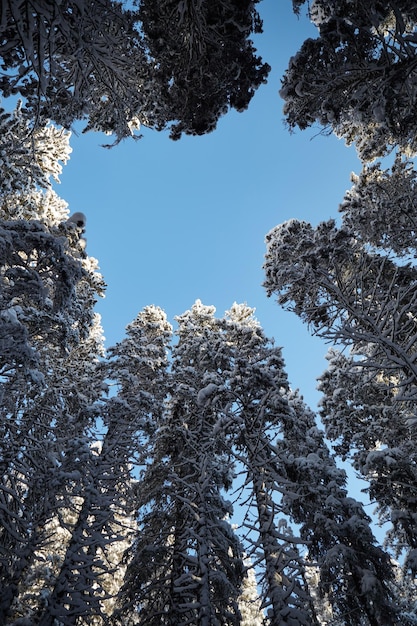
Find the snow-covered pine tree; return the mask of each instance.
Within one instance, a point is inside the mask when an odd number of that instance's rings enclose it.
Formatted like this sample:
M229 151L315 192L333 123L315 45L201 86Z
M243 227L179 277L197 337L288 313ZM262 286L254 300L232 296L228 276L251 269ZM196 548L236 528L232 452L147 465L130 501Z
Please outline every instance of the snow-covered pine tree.
M91 353L85 349L94 339L101 340L100 330L92 327L89 335L67 354L67 349L59 371L65 378L56 388L53 367L55 363L50 358L45 398L62 400L68 389L74 397L71 408L64 406L66 418L77 428L78 436L67 442L64 450L65 460L53 476L57 488L59 476L65 480L65 497L58 491L50 492L51 498L58 501L50 511L46 506L44 519L35 518L44 535L34 535L25 552L36 550L36 557L30 553L30 566L19 572L25 581L20 584L19 599L15 602L14 616L36 620L40 624L52 624L57 620L65 624L75 624L81 618L90 624L99 624L111 607L110 598L118 592L108 582L118 568L117 578L124 572L119 560L115 560L116 547L124 544L133 529L129 514L135 506L129 465L139 457L144 459L143 437L157 421L165 395L161 382L165 376L157 376L158 370L166 367L166 345L170 335L170 327L161 311L149 306L128 329L128 338L111 350L108 364L97 368L96 358L91 362ZM93 404L100 393L103 378L115 379L120 388L116 397L111 397L104 407L95 406L92 417L96 416L99 410L107 432L101 445L97 448L94 443L94 433L88 437L81 435L87 424L82 415L77 414L76 394ZM77 313L86 317L91 314L95 294L87 286L79 283ZM57 226L59 236L66 235L76 242L80 235L77 220L71 219ZM32 201L34 214L25 213L27 218L37 217L36 202L48 193L38 187L39 176L30 189L24 189L23 197L35 195L36 201ZM79 249L76 253L77 263L94 268L94 263ZM39 217L49 225L50 214L42 213L44 204L40 200ZM50 568L41 566L55 552ZM96 385L94 399L88 397L92 386ZM45 343L44 351L53 350L55 346ZM76 372L70 367L72 356ZM57 417L52 412L48 415L52 420ZM79 464L76 470L73 466L74 460ZM8 205L18 210L9 200ZM45 423L46 432L51 425Z
M111 349L101 369L103 378L117 386L117 393L109 398L102 408L101 415L106 430L101 446L85 470L88 483L84 489L82 506L76 519L61 567L48 601L48 606L39 622L40 626L52 626L56 617L65 624L76 624L80 618L86 623L101 624L111 613L120 589L110 582L109 573L121 586L125 567L122 562L122 549L131 546L136 526L133 514L136 508L135 479L131 469L137 470L137 465L145 463L149 452L147 441L157 426L164 408L167 380L167 350L172 331L164 313L157 307L150 306L145 308L127 328L127 337ZM123 621L127 617L122 609Z
M101 328L92 308L98 295L103 289L103 283L96 269L96 262L85 255L79 227L68 220L66 205L52 191L50 177L56 178L69 153L68 134L51 126L34 132L18 109L11 115L4 113L0 116L2 156L0 197L1 265L0 335L1 339L1 437L0 448L2 479L0 486L1 512L0 574L2 591L0 603L1 622L5 623L15 615L29 618L38 608L44 594L48 594L48 580L36 599L24 585L39 561L46 558L51 541L49 522L60 517L63 510L73 507L80 493L83 460L80 449L88 445L88 430L94 422L93 404L101 392L101 382L96 372L98 358L102 352Z
M403 419L413 414L413 405L416 392L417 372L414 356L414 346L416 334L417 272L414 267L397 263L386 254L371 251L362 241L354 238L355 232L344 227L337 229L332 221L313 229L309 224L293 221L276 228L268 237L268 249L266 265L267 276L266 285L269 292L279 293L279 302L295 312L319 335L350 348L356 356L348 361L353 368L364 373L364 385L373 376L375 385L380 387L380 402L384 401L402 403L398 408L403 417L391 425L393 432L388 439L404 446L403 452L397 451L404 460L410 459L409 442L411 431ZM350 423L343 426L347 429L354 427L356 417L352 411L344 411ZM408 505L414 510L414 497ZM332 375L338 376L333 363ZM384 440L390 446L385 433Z
M48 362L49 371L44 380L44 388L38 392L38 398L32 390L32 397L25 411L25 420L29 426L24 443L28 448L18 455L22 458L20 467L26 469L26 476L22 472L20 496L22 501L21 510L28 529L24 543L16 550L15 563L12 569L14 580L19 581L17 594L12 613L20 616L33 617L39 613L48 599L63 558L66 544L70 539L73 528L79 513L84 491L87 484L88 468L92 461L91 443L94 437L90 432L94 427L96 412L94 405L101 392L101 379L97 371L97 360L102 348L102 333L98 318L91 329L91 336L83 340L64 359Z
M416 335L415 313L417 304L417 271L414 267L397 263L390 255L370 250L366 242L355 237L355 229L343 227L337 228L333 219L314 228L306 222L291 220L273 229L267 236L266 275L265 285L269 296L273 293L278 294L278 302L299 315L317 334L338 343L351 346L372 345L372 355L368 362L378 363L377 367L386 371L402 397L406 396L411 399L415 393L417 380L417 370L413 357L413 345Z
M250 39L251 33L262 33L262 22L256 9L257 1L213 0L200 2L197 10L192 4L184 3L180 4L175 0L140 0L139 14L145 44L154 62L156 83L160 86L162 103L167 103L169 119L178 120L171 128L171 138L178 139L182 133L197 135L214 130L218 119L232 107L239 111L246 109L256 89L266 80L270 67L258 57Z
M289 127L307 128L317 122L349 143L355 143L361 158L366 161L383 155L397 146L403 151L416 152L416 122L413 114L416 104L416 75L415 71L417 10L413 2L395 0L385 3L375 0L364 3L358 2L315 0L308 4L310 18L319 31L316 39L308 38L295 56L290 59L280 93L286 102L284 110ZM307 0L293 0L294 9L298 13Z
M125 582L115 619L117 623L134 623L151 625L196 624L207 626L216 623L235 625L240 623L238 601L244 569L242 548L228 520L231 513L231 504L223 497L223 491L231 486L233 469L229 456L219 441L213 437L213 427L217 420L217 411L206 405L207 376L217 371L218 323L214 317L214 307L204 307L198 300L191 310L178 317L178 344L173 348L172 369L169 380L169 400L158 422L156 431L150 436L149 459L142 475L138 495L138 523L141 530L130 552Z
M315 415L304 403L297 393L291 393L288 398L292 410L283 420L283 433L282 448L287 480L284 501L288 512L294 522L300 525L300 533L308 548L308 561L317 565L319 571L318 594L326 596L332 608L332 620L351 626L374 626L399 624L393 592L394 571L388 554L378 546L370 527L371 519L366 514L361 503L347 495L345 472L337 467L326 446L323 433L317 428Z
M249 506L245 521L247 549L257 569L261 571L262 595L262 605L266 612L265 623L275 626L293 625L310 626L317 623L314 610L305 580L304 563L298 548L304 541L293 535L281 503L286 481L283 461L275 444L282 434L282 420L289 410L285 396L288 386L281 350L268 341L254 315L254 310L245 305L235 305L227 312L223 322L224 340L228 353L227 371L223 374L230 401L225 405L216 429L223 430L236 457L243 466L243 480Z
M71 0L60 2L28 4L25 0L3 0L0 26L0 54L3 70L0 82L0 92L3 96L18 95L24 99L27 113L35 124L42 125L49 119L69 129L74 120L87 120L87 129L95 129L114 134L117 140L131 136L140 124L160 130L172 124L172 136L178 138L182 133L201 134L213 130L219 118L231 107L240 110L246 108L256 88L266 80L269 68L257 55L250 38L253 33L260 32L262 24L253 2L244 2L212 0L200 3L198 10L186 3L146 1L136 2L105 0L82 2Z
M416 486L415 455L412 443L415 426L415 402L417 375L415 364L417 277L415 262L415 173L410 162L397 155L391 170L382 171L379 163L365 168L359 177L353 176L354 186L346 194L341 209L344 218L339 229L332 220L313 228L310 224L293 220L277 227L267 236L266 285L269 294L277 292L279 303L298 314L315 333L350 350L350 355L332 349L329 354L329 368L321 377L320 388L324 395L321 413L328 437L335 442L335 448L342 457L353 459L354 465L370 483L369 494L377 502L381 522L391 521L393 526L388 535L389 544L398 552L407 547L412 555L415 547Z
M293 219L267 234L266 287L269 294L277 293L279 303L299 315L315 333L342 346L343 352L332 350L329 356L330 366L321 378L320 387L324 394L321 412L328 434L343 457L353 457L355 466L370 482L370 494L377 502L381 519L393 521L388 541L399 551L406 544L411 549L406 562L414 563L416 486L414 449L416 376L415 361L416 323L415 212L415 170L403 156L416 154L416 124L412 113L415 107L416 7L408 2L369 3L316 0L308 4L310 17L317 27L319 36L305 41L299 52L291 59L283 81L281 95L286 102L284 110L290 128L311 126L315 121L356 146L361 159L368 162L397 148L398 153L391 171L382 171L379 163L365 167L360 175L353 178L354 185L341 206L343 224L339 229L333 220L315 227ZM298 13L306 0L293 0L294 11ZM403 612L398 623L410 623Z
M111 611L108 602L104 609L107 616L111 615L119 596L119 606L117 610L127 625L129 612L123 605L123 594L119 594L126 568L122 553L130 548L137 532L136 516L137 506L138 470L147 463L149 451L148 439L157 427L164 409L167 391L168 350L172 333L172 326L168 323L165 313L158 307L148 305L126 329L126 338L108 350L108 358L103 366L106 378L110 385L116 385L117 392L109 396L102 413L106 431L100 454L100 472L104 469L107 477L106 485L110 498L112 508L118 507L119 515L109 522L115 536L106 549L107 558L117 552L119 556L115 566L113 577Z
M332 348L327 355L329 366L319 379L319 388L322 393L320 412L329 439L334 442L335 451L344 459L350 459L356 469L369 484L368 492L371 499L377 503L377 511L381 525L389 523L386 540L397 556L405 549L413 550L417 547L416 526L417 515L416 504L417 476L415 469L416 456L413 444L414 420L410 403L398 402L394 391L383 377L382 372L378 375L359 359L347 356Z
M382 169L380 161L365 166L359 175L352 174L352 188L346 192L339 210L343 216L343 223L346 228L354 233L356 238L372 249L392 256L404 264L417 256L416 244L417 214L417 173L412 162L399 152L390 168Z
M104 411L104 421L107 428L105 444L119 447L119 452L115 455L119 463L125 463L128 474L146 464L149 452L149 439L156 430L164 412L167 394L168 357L172 335L172 325L167 321L166 314L158 306L146 306L126 329L126 338L108 350L108 357L103 367L110 385L116 385L116 393L111 395L107 401Z

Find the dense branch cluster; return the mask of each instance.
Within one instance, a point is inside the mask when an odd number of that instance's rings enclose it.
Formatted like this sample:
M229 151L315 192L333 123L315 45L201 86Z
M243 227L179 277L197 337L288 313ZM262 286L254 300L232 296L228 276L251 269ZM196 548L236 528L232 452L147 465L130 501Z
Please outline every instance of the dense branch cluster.
M218 118L231 107L239 111L246 109L257 87L265 81L270 67L257 57L250 38L251 33L261 33L262 25L253 0L221 2L155 2L151 0L143 0L140 5L139 13L147 49L156 62L155 67L156 78L162 89L162 102L167 102L172 119L178 119L171 132L173 138L179 138L181 133L202 134L214 129Z
M270 68L258 57L250 39L251 35L261 31L261 22L253 1L241 2L234 1L170 2L143 1L128 9L122 3L111 0L72 0L45 2L2 0L0 7L0 54L1 60L0 91L4 96L17 95L24 99L26 113L37 127L49 119L69 129L75 120L87 120L86 130L99 130L115 136L117 140L134 135L140 124L160 130L172 125L171 136L178 139L183 133L200 135L214 129L219 118L231 108L241 111L247 107L257 87L265 81Z
M297 54L290 60L288 69L283 79L281 94L285 101L284 113L290 128L298 127L304 129L316 122L345 139L348 144L355 143L361 158L366 159L384 155L396 146L412 154L416 153L416 127L414 111L417 97L417 37L416 32L417 10L414 2L399 0L362 2L315 0L311 3L310 17L318 29L318 37L307 39ZM298 12L305 1L296 1L293 5Z

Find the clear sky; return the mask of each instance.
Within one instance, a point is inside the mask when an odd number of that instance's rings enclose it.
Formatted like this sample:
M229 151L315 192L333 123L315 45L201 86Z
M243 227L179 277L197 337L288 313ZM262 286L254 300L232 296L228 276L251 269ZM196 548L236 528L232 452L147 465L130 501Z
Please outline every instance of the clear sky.
M256 36L255 44L260 54L272 67L268 83L259 89L246 112L226 114L213 133L202 137L184 137L175 143L164 133L142 129L144 137L139 141L126 141L108 151L99 145L109 139L94 132L72 137L73 154L63 172L58 192L69 204L70 212L83 211L87 216L87 253L99 260L101 270L108 285L107 296L99 305L108 346L123 338L125 326L148 304L161 305L173 324L174 317L189 309L197 298L216 307L219 317L236 301L255 307L257 316L269 337L275 337L277 345L282 346L290 383L299 389L313 409L317 400L316 379L324 369L327 346L320 340L310 337L308 330L290 313L282 311L272 299L267 299L263 286L264 235L276 225L290 218L305 219L314 223L337 216L338 206L350 184L350 172L361 169L354 150L333 137L320 136L318 128L290 135L284 125L279 95L280 79L290 59L307 36L315 37L315 29L305 18L299 19L292 13L290 0L262 0L258 6L264 22L264 34Z

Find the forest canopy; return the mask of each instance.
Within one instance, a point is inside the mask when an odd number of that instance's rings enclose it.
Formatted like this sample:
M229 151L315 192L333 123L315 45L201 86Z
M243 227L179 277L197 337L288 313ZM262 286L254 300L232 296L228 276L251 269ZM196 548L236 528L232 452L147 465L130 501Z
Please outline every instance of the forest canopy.
M321 397L318 416L289 383L281 348L264 331L250 305L233 302L223 316L198 299L171 324L164 310L152 304L143 307L126 327L124 337L106 350L97 303L107 290L96 259L88 254L85 213L71 210L54 188L70 155L71 128L76 121L120 139L135 136L141 126L168 131L172 138L209 133L229 110L245 111L258 87L266 81L270 66L258 56L250 37L263 31L256 0L146 0L126 4L105 0L2 0L0 7L0 90L4 99L0 119L0 624L11 626L417 626L417 481L415 444L417 379L416 206L414 83L417 8L410 2L293 0L295 14L306 10L318 33L290 61L281 88L288 127L305 129L315 123L356 145L364 166L341 201L339 217L315 225L296 217L273 228L266 236L265 291L328 343L327 368L318 381ZM375 537L375 520L349 491L344 461L364 481L380 524L387 529L383 546ZM373 161L394 151L391 163Z

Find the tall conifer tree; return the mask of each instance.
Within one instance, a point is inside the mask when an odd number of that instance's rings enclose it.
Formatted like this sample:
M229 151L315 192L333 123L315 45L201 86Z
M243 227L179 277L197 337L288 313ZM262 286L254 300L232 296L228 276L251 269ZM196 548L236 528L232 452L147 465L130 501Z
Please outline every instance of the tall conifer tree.
M378 546L370 526L371 519L366 514L361 503L348 496L346 485L347 478L343 470L338 469L326 446L323 433L317 428L315 416L296 393L290 393L289 404L292 410L283 422L283 439L281 444L288 482L284 496L284 502L293 521L300 525L300 532L308 548L308 558L311 563L317 563L320 572L318 592L327 597L332 607L333 619L353 626L367 624L372 626L398 624L396 606L392 597L394 574L389 555Z
M104 288L94 260L85 255L81 228L69 218L66 206L52 190L50 177L57 178L69 154L68 134L51 126L34 132L18 108L12 115L2 114L1 121L5 131L0 140L6 145L15 144L16 151L5 152L0 200L1 256L1 295L0 334L3 346L1 353L1 458L2 480L0 488L1 508L1 538L0 565L2 590L0 606L3 622L10 613L30 615L39 608L42 596L35 597L22 588L22 582L36 566L40 552L44 557L51 542L49 522L60 517L63 510L73 506L80 493L83 471L82 449L89 445L89 430L94 424L94 404L102 390L96 367L102 348L101 328L92 306ZM44 593L48 594L48 582Z
M205 406L199 393L204 386L205 375L214 369L215 354L212 350L218 333L213 307L204 307L198 300L191 310L178 318L178 343L173 350L172 370L169 376L168 397L164 412L157 421L155 431L150 435L149 459L143 473L138 494L139 524L141 531L132 547L120 607L115 617L123 621L130 611L136 612L139 624L188 624L195 623L207 625L218 622L224 624L239 624L239 612L237 603L243 571L241 546L227 519L231 513L231 505L223 497L222 490L230 487L232 467L229 460L212 436L213 426L216 420L216 412Z

